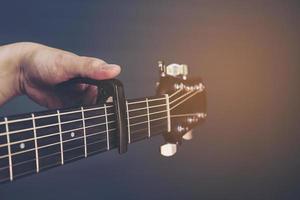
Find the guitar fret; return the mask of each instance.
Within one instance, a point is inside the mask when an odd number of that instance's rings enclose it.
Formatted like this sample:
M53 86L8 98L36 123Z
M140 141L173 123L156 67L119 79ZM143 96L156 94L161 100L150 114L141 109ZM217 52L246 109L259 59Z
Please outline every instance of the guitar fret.
M171 121L170 110L169 95L167 94L165 94L166 101L167 111L168 126L168 132L171 132Z
M60 112L61 111L57 110L57 114L59 127L60 139L60 143L61 157L61 163L63 166L64 162L64 156L63 147L62 132L61 125Z
M85 119L84 110L82 106L81 108L82 118L82 122L83 128L82 126L83 130L84 138L84 143L85 157L87 157L87 147L86 136L86 132Z
M35 117L33 113L32 115L33 131L34 135L35 151L36 167L36 171L38 174L39 170L39 156L38 152L37 137L36 130Z
M6 167L6 171L1 172L0 177L0 182L10 179L13 180L25 174L37 173L51 167L62 165L71 161L81 158L87 157L95 153L113 149L118 147L118 134L116 131L116 124L114 110L112 105L108 103L101 106L97 105L89 107L82 107L51 111L40 112L28 115L16 116L9 117L1 121L3 129L0 130L1 143L0 144L1 151L0 158L2 162L0 167ZM171 130L170 101L171 96L163 95L158 98L152 97L126 101L127 117L128 143L133 143Z
M8 125L8 121L6 117L4 118L5 122L7 137L7 145L8 149L9 165L9 169L10 181L14 180L13 179L13 175L12 160L11 149L10 142L9 129Z
M130 121L129 112L128 105L128 101L126 101L126 105L127 115L127 119L128 133L128 143L130 144L131 143L131 139L130 126Z
M146 99L146 103L147 111L148 125L148 137L150 138L151 137L151 133L150 120L149 104L149 101L147 97Z
M110 143L109 145L110 142L109 137L109 133L108 129L109 129L108 125L108 121L107 112L106 103L104 106L105 115L106 127L106 132L107 136L106 134L107 140L107 150L111 149L110 148Z

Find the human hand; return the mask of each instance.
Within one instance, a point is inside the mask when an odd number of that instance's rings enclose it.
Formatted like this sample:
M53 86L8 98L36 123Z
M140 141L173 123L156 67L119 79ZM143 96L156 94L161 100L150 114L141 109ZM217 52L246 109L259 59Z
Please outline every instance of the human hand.
M23 42L25 43L17 43L0 47L0 106L4 103L15 96L25 94L34 101L39 104L51 108L58 108L75 104L90 104L95 102L97 95L97 90L96 86L85 84L73 84L69 86L62 91L56 86L73 78L80 77L98 80L114 78L120 73L120 68L118 65L108 64L102 60L96 58L79 56L75 54L65 51L34 43Z

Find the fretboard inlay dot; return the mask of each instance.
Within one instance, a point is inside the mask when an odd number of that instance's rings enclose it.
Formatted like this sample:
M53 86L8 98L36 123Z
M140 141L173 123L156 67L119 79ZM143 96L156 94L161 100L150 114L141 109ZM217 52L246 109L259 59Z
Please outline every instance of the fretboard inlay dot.
M24 149L25 148L25 144L23 143L20 144L20 149Z
M75 137L75 133L73 132L71 132L71 137L74 138Z

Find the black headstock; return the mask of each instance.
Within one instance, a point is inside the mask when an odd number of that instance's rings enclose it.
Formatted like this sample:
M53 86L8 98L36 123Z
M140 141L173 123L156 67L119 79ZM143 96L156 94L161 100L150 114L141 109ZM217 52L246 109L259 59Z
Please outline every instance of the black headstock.
M169 131L164 134L164 138L167 143L161 147L161 151L162 155L167 156L171 156L176 153L177 145L181 144L183 139L188 140L192 139L192 129L196 126L202 123L205 119L207 115L206 106L206 94L205 87L203 83L201 78L198 77L188 78L188 70L187 65L173 64L166 66L163 62L159 62L160 74L160 80L157 85L157 95L165 95L169 98L169 102L170 118L171 116Z

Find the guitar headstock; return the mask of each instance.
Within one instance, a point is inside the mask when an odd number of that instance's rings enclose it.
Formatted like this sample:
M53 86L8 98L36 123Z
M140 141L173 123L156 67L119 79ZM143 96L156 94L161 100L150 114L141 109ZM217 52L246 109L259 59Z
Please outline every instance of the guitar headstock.
M205 119L207 115L206 108L206 94L205 87L203 83L201 78L196 77L192 78L188 78L188 66L183 64L171 64L166 66L163 62L159 62L160 74L160 80L157 84L157 95L166 95L169 100L169 108L170 122L168 126L169 131L164 134L165 144L161 146L161 154L164 156L171 156L175 154L177 150L177 146L182 144L182 140L189 140L193 137L192 133L192 129L196 126L202 123Z

